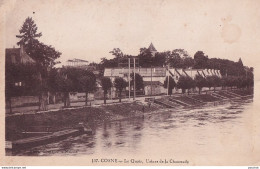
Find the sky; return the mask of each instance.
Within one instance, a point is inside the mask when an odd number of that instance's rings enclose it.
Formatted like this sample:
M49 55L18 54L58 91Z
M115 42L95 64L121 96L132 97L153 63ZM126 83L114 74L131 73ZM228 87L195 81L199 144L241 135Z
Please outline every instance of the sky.
M194 1L182 0L73 0L57 0L53 1L35 0L13 0L4 2L5 12L5 44L6 48L11 48L16 45L18 39L14 36L19 34L19 30L27 17L32 17L38 27L38 31L43 35L39 40L45 44L54 46L56 50L60 51L62 54L59 60L62 64L66 64L66 60L74 58L87 60L90 62L100 62L100 58L105 57L110 59L114 57L108 52L115 48L120 48L125 54L134 55L138 55L140 47L149 47L151 41L159 52L181 48L187 50L189 54L193 57L196 51L202 50L209 58L222 58L237 61L241 57L244 65L251 66L255 66L259 63L260 47L260 1L256 0L198 0Z

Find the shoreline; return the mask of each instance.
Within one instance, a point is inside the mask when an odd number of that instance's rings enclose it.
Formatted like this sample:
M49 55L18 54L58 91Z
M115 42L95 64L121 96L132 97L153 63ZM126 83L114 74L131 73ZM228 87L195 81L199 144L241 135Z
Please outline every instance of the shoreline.
M86 106L68 108L60 109L56 109L45 111L41 111L33 113L19 114L8 115L5 117L6 121L6 141L19 139L24 137L20 133L23 131L42 130L41 127L46 126L50 127L53 131L57 131L62 130L68 128L72 128L76 126L79 122L82 122L92 129L96 128L97 125L108 122L112 122L126 120L137 118L144 118L153 114L159 114L170 111L175 110L180 111L194 107L205 106L217 105L232 100L244 98L253 98L253 94L244 96L222 99L217 100L219 101L205 102L198 105L185 106L181 106L173 108L167 108L163 106L153 103L150 108L147 103L139 100L131 101L127 100L127 101L115 103ZM142 110L144 107L144 113Z

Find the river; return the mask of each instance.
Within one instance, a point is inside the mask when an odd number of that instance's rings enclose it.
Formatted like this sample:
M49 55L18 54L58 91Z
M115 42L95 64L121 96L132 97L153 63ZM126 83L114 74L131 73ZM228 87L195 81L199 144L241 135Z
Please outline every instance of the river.
M88 156L92 157L96 156L109 157L137 157L164 158L173 158L177 160L187 160L191 163L196 165L195 161L199 163L208 164L220 164L225 161L237 162L234 164L243 164L243 157L249 156L253 147L252 132L252 126L249 124L252 117L250 110L253 104L253 99L245 100L234 100L224 103L210 106L206 105L199 107L180 110L168 109L167 111L146 115L144 119L135 119L111 122L100 125L96 128L94 136L83 135L76 137L70 137L65 140L50 144L16 152L12 155L25 156Z

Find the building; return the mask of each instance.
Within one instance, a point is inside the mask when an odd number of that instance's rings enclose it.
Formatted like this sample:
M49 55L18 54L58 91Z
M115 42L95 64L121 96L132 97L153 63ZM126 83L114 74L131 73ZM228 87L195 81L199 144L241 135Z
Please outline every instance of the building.
M193 79L195 79L196 75L199 75L205 78L208 76L212 76L215 75L221 78L222 77L220 73L220 70L210 69L183 69L171 68L170 70L169 68L170 77L171 75L177 84L178 81L180 76L188 76L192 78Z
M85 60L79 59L73 58L75 59L70 59L66 61L66 66L71 67L78 67L85 68L86 67L87 68L89 64L89 62Z
M157 52L157 51L152 43L151 43L149 47L148 48L148 49L151 53L153 57L154 57Z
M145 95L149 95L153 94L154 95L167 93L167 91L163 86L164 82L168 75L172 77L176 83L177 83L181 75L182 76L187 76L193 78L191 79L195 79L196 75L200 75L205 78L208 76L217 75L215 76L221 77L220 71L219 70L209 69L188 69L170 68L169 71L164 67L146 68L142 68L138 67L135 72L139 74L143 77L144 85L144 91ZM129 69L127 68L105 68L104 72L104 76L110 78L112 82L114 81L116 77L120 77L127 81L128 83L129 79L129 73L133 73L135 69L131 68ZM128 86L127 89L128 91Z
M31 58L25 51L23 46L22 44L20 48L14 48L16 47L10 48L6 48L5 59L6 59L6 63L17 64L23 64L30 63L34 64L35 63L34 59Z
M150 95L152 90L152 94L159 94L167 92L164 90L163 85L166 75L166 69L162 67L156 67L154 68L136 68L136 73L143 77L145 95ZM127 69L129 68L105 68L104 72L104 76L110 78L112 82L114 81L116 77L120 77L127 81L129 81L129 72L130 74L134 72L134 70L133 68ZM127 89L128 91L128 86Z

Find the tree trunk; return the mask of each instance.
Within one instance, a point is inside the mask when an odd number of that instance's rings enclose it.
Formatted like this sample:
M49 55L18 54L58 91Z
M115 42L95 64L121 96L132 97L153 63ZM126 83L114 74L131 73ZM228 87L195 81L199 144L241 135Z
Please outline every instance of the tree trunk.
M56 93L54 93L53 100L53 104L56 104Z
M214 85L214 94L215 92L216 87Z
M119 94L119 102L121 102L121 93L122 91L120 89Z
M39 111L43 111L47 110L47 99L44 94L43 92L42 92L39 97L39 104L40 102L39 107Z
M47 110L46 105L46 101L44 97L44 93L41 93L39 96L39 111L42 111Z
M190 89L188 89L188 96L190 92Z
M88 100L88 92L84 93L86 94L85 103L86 107L87 106Z
M67 107L68 107L72 106L70 105L70 101L69 92L67 92L66 103Z
M199 88L199 94L201 94L201 88Z
M64 93L63 96L64 107L67 107L67 100L66 93Z
M182 94L184 94L185 93L185 89L182 89Z
M69 92L65 92L64 95L64 107L70 107L70 103Z
M106 95L107 91L104 91L104 104L106 104Z

